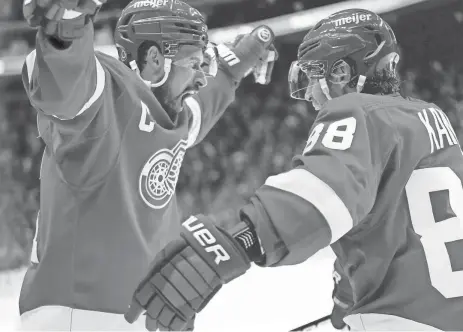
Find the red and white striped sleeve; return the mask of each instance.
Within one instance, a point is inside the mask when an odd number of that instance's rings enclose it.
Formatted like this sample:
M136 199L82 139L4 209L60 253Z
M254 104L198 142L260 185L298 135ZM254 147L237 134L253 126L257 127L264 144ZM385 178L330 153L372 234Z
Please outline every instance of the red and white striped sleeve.
M245 206L241 211L254 225L266 256L265 265L281 265L296 264L305 260L318 251L336 241L364 219L372 208L375 201L382 172L396 143L395 130L383 110L367 110L359 103L346 104L344 98L339 101L333 99L325 109L321 110L315 122L303 153L294 158L292 170L268 178L264 184L251 199L251 203Z
M36 39L36 48L26 58L22 72L23 83L29 99L33 107L38 111L61 120L70 120L92 108L100 109L103 93L106 83L105 70L95 55L93 43L93 26L88 23L83 37L72 42L70 46L64 49L57 48L46 35L39 29Z

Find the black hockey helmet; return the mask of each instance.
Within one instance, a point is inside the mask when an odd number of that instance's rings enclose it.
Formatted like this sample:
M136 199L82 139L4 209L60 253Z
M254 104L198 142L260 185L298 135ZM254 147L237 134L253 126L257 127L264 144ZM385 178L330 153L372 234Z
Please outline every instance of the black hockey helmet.
M326 80L339 84L345 76L346 64L351 71L350 81L358 77L357 92L362 90L366 77L372 76L377 71L387 68L394 71L399 60L397 41L393 31L383 19L373 12L362 9L350 9L335 13L320 21L307 33L298 49L297 61L292 62L288 77L291 97L297 99L305 99L306 90L314 81L318 80L324 93L331 100Z
M117 23L114 37L120 60L133 69L138 59L138 51L141 44L146 41L153 41L158 45L164 57L172 59L177 53L180 45L196 45L201 48L206 52L208 45L208 29L203 16L199 11L182 1L176 0L132 0L123 11Z

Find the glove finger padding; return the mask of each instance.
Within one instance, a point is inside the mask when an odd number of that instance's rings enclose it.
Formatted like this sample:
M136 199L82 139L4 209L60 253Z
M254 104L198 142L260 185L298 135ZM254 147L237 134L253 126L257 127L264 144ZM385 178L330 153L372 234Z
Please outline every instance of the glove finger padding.
M272 47L275 37L273 31L267 26L263 25L254 29L251 33L244 35L238 35L233 43L219 44L217 48L222 65L235 81L238 82L255 70L256 67L263 61L268 59L268 52Z
M218 65L217 60L219 56L218 55L216 45L212 43L209 43L208 47L204 53L204 60L202 66L202 68L203 72L207 73L211 76L215 77L217 73L218 69Z
M164 299L160 296L155 296L149 305L146 312L146 317L145 326L148 331L154 331L158 330L165 331L185 331L189 330L190 326L194 325L195 316L188 318L183 317L177 314L175 309L170 305L166 299Z
M56 37L64 41L70 41L83 37L85 25L90 22L97 13L101 7L107 0L24 0L23 5L23 15L30 26L34 28L41 27L46 35Z
M183 228L180 238L171 242L155 257L148 274L142 281L135 292L129 309L125 316L126 320L130 323L134 322L145 309L146 311L146 328L151 331L158 329L164 331L193 329L195 315L200 312L220 289L222 285L246 272L250 266L250 262L243 248L227 233L221 230L209 219L203 216L189 218L182 224Z
M342 329L346 327L346 324L343 320L344 316L345 318L346 313L342 308L335 304L333 307L332 313L330 319L331 323L335 329L341 330Z
M275 47L272 45L266 53L260 60L258 64L253 70L253 74L255 82L260 84L265 85L269 84L271 80L271 77L275 63L279 56L279 55Z
M198 312L201 312L209 303L212 299L218 292L222 287L222 285L216 287L203 301L201 305L198 310Z
M191 277L192 281L187 280L184 275L180 272L174 264L169 262L161 271L163 277L169 280L169 281L175 289L182 289L182 296L185 300L185 303L173 303L186 317L193 316L195 312L197 312L202 302L202 298L201 294L206 293L207 287L200 291L195 288L198 284L198 280L201 276L192 268L189 275L196 274L196 277ZM184 305L188 303L188 306Z
M153 268L159 272L151 276L140 290L140 295L137 302L144 303L148 297L148 302L142 305L146 308L146 329L152 331L158 328L162 331L181 331L192 329L196 313L200 311L220 288L221 286L220 280L215 272L202 262L194 258L198 256L188 247L176 254L171 260L168 255L164 257L166 264L160 269ZM143 293L151 294L149 296L143 295ZM187 278L183 273L187 272Z
M149 271L150 271L140 283L135 291L130 305L128 310L124 315L127 322L131 323L135 322L148 306L152 304L152 301L156 298L157 294L156 290L153 286L151 281L159 272L164 265L165 262L169 260L186 247L186 242L182 239L178 239L178 240L170 242L166 247L157 254L150 266Z

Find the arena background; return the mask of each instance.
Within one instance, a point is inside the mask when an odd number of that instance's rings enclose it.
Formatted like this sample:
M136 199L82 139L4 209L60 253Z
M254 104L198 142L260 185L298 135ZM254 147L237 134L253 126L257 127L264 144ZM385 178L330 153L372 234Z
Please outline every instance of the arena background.
M295 59L298 43L311 26L323 16L344 8L364 8L378 12L394 29L401 48L400 70L403 93L435 103L447 113L460 139L463 139L463 0L370 0L348 1L324 0L185 0L206 15L212 38L215 42L231 40L239 33L249 31L261 21L272 27L278 36L276 44L281 57L275 67L272 83L267 86L260 86L253 83L251 78L244 79L238 91L236 99L227 112L202 143L188 152L184 161L177 189L185 216L197 212L229 211L243 202L268 176L288 169L292 156L303 148L316 113L309 103L291 100L288 96L287 77L290 62ZM19 74L25 57L33 48L35 31L29 29L22 19L22 0L0 0L0 271L9 276L7 284L0 276L0 301L8 296L12 284L21 284L7 271L20 271L27 264L34 232L39 196L39 168L44 144L37 137L35 114L26 97ZM110 0L97 17L95 42L98 49L114 55L112 32L121 9L129 0Z

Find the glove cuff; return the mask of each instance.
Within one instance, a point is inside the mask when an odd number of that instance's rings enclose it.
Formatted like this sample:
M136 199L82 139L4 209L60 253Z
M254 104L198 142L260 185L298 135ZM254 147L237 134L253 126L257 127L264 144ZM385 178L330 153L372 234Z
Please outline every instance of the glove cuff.
M183 229L182 236L191 247L217 274L222 282L226 283L238 277L246 272L250 267L250 261L244 250L236 240L227 232L218 227L208 218L202 215L192 216L182 223Z
M227 231L233 238L243 249L249 259L257 264L265 259L264 252L257 235L252 225L249 221L245 219L245 220L240 222L231 229Z

